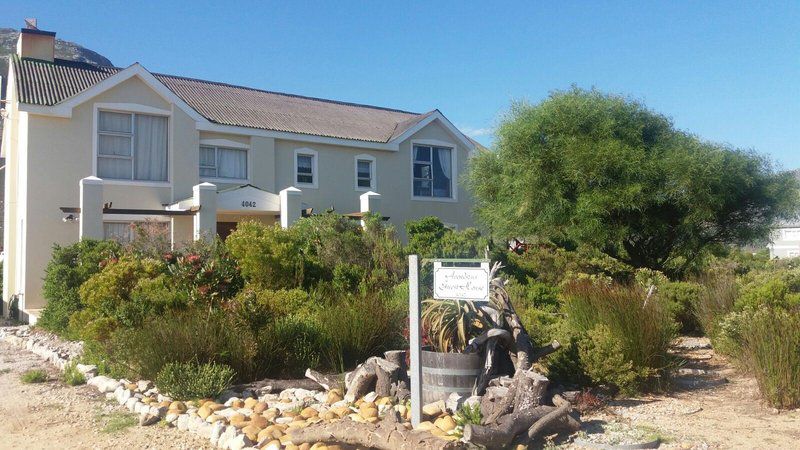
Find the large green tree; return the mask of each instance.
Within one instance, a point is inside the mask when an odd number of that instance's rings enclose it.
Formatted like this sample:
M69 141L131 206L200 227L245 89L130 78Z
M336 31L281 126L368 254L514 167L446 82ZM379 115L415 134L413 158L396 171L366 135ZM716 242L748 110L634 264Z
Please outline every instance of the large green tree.
M765 239L775 221L793 215L798 203L797 182L791 174L776 172L770 160L755 153L705 141L676 129L669 119L646 108L643 104L625 97L574 88L553 93L538 105L514 103L497 128L495 149L480 151L472 160L466 177L476 201L478 219L497 236L546 240L566 245L589 245L636 267L646 267L677 274L684 270L709 248L721 244L749 243Z

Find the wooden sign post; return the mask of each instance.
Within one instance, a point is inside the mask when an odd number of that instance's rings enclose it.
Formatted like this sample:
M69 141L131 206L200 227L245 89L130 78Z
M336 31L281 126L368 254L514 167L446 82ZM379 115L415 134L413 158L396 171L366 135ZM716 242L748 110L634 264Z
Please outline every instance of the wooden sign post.
M422 265L433 262L433 296L437 299L469 300L476 301L489 301L489 289L490 261L482 259L434 259L432 260L423 260ZM409 270L408 274L409 290L409 331L411 402L411 422L414 429L420 424L422 416L421 318L421 311L419 287L419 281L420 263L418 255L409 255Z

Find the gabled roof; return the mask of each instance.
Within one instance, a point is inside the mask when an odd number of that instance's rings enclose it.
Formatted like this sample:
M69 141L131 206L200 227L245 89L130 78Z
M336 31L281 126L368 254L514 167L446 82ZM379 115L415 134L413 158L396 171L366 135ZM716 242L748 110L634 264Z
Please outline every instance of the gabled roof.
M294 95L177 76L153 73L154 77L197 113L211 123L275 131L379 143L387 143L422 124L438 117L463 142L472 143L445 119L438 110L422 114L394 109ZM58 105L127 69L96 66L92 64L56 59L53 63L12 56L12 63L20 102L33 105L51 106Z

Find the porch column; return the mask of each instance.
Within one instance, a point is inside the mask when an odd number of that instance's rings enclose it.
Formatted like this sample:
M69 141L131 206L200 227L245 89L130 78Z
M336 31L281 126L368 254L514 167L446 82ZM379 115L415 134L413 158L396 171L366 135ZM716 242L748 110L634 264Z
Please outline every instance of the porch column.
M205 182L198 185L193 186L193 206L199 206L200 208L194 216L193 225L193 236L194 240L198 240L203 239L211 242L216 236L217 210L217 189L215 185L210 183Z
M79 184L80 196L79 239L95 239L102 240L104 237L103 222L103 180L97 177L91 176L80 180Z
M279 192L280 204L280 220L282 228L288 228L301 217L301 213L302 205L301 206L302 192L300 189L291 186L285 189L284 189Z
M380 212L381 199L381 195L375 192L369 191L359 196L360 202L360 212L363 213L371 212L374 213ZM365 226L365 222L362 218L361 223L362 227Z

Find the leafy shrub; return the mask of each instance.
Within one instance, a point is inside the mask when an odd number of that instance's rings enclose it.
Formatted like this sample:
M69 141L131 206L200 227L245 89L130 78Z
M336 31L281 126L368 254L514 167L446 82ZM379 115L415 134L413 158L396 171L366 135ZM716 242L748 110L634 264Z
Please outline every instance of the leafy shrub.
M37 324L43 328L61 335L67 332L70 316L83 307L79 293L79 287L93 275L101 271L107 260L116 257L120 251L120 245L113 241L99 241L86 239L68 246L54 245L52 256L46 268L43 286L43 296L48 301ZM73 338L77 336L67 336Z
M173 281L179 289L185 292L190 302L196 305L208 307L219 307L224 301L233 297L242 289L244 282L237 263L229 253L224 243L218 239L208 244L205 240L200 240L183 249L180 253L171 252L163 253L162 258L168 263L168 271Z
M658 286L656 294L663 301L670 312L673 318L678 324L682 333L696 333L700 331L701 327L697 320L695 313L695 309L703 292L703 288L700 284L692 282L664 282Z
M70 386L74 386L81 385L86 383L86 379L83 373L77 369L77 363L74 361L69 364L65 366L64 371L62 375L62 379L66 384Z
M780 408L795 408L800 406L800 310L789 311L773 308L762 308L753 315L744 328L743 337L743 357L757 378L761 393L772 406Z
M317 321L312 318L291 315L277 318L259 332L257 336L257 364L256 371L257 377L302 377L307 368L319 368L323 348L328 345Z
M427 216L415 221L406 222L406 228L408 243L406 250L407 254L417 254L423 257L454 258L474 258L483 257L489 242L476 228L468 228L458 231L447 228L437 216Z
M634 280L634 271L632 267L596 250L582 247L572 250L567 249L550 244L529 244L526 251L520 254L511 253L508 258L508 266L504 272L522 282L528 277L551 286L557 286L566 281L572 280L584 274L622 283L628 283Z
M734 305L737 310L749 309L755 310L763 306L782 308L789 308L800 305L800 270L771 270L762 272L753 272L742 278L743 285L740 290L740 294Z
M103 271L91 277L80 288L81 300L96 318L110 318L125 326L135 326L149 313L162 313L167 306L178 300L174 298L152 298L147 293L157 289L162 293L168 293L171 287L169 279L163 276L166 268L162 262L152 259L138 259L127 257L116 261L110 262Z
M283 289L289 289L301 286L304 279L305 263L301 247L301 243L293 227L285 230L278 225L266 225L254 222L241 222L233 232L227 237L226 244L231 254L239 264L242 275L249 283L260 288L276 290Z
M673 362L667 352L671 339L675 336L676 326L667 309L657 297L647 298L646 293L642 288L635 286L609 285L587 281L577 281L565 285L563 293L564 301L563 310L567 318L566 324L572 333L580 338L593 337L616 341L613 347L609 343L601 342L592 347L584 340L581 346L580 356L588 374L614 374L605 367L588 367L595 362L602 362L602 357L590 358L587 365L588 352L593 348L609 355L620 351L625 368L629 362L630 371L637 379L647 375L655 374L669 366ZM624 385L617 385L620 389L631 390L634 383L618 375L614 376ZM593 377L594 382L604 382Z
M235 374L231 368L223 364L187 362L173 362L165 365L158 374L156 378L156 384L160 390L175 398L184 399L215 398L231 385Z
M48 379L47 373L41 369L32 369L26 371L22 373L20 377L20 381L27 384L40 383L47 381Z
M632 361L625 356L623 345L605 324L597 324L594 328L588 331L578 346L580 358L587 374L595 383L616 386L625 394L633 394L637 392L640 385L652 372L646 367L634 367Z

